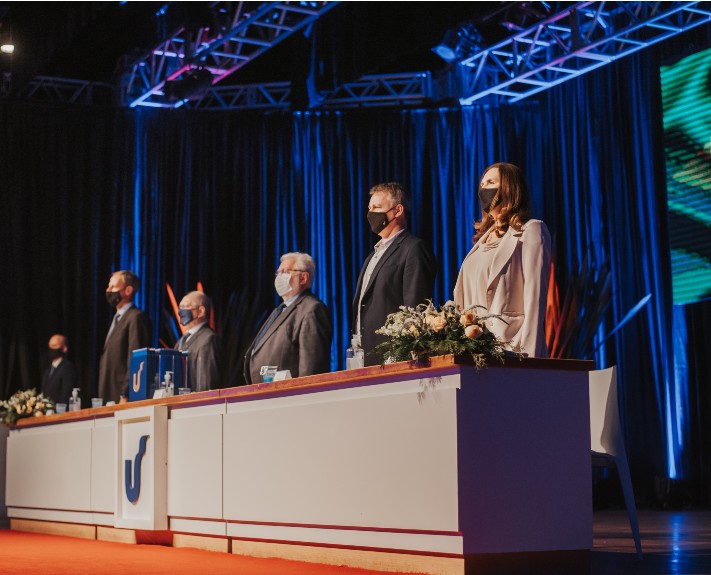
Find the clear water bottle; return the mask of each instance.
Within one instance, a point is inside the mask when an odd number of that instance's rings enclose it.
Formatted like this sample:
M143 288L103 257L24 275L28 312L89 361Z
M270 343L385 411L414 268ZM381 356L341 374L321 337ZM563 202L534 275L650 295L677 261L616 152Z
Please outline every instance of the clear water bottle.
M69 399L69 411L77 411L81 409L81 399L79 395L80 388L73 388L71 396Z
M361 347L360 340L360 336L354 334L351 340L351 346L346 349L346 369L355 369L364 367L364 351Z

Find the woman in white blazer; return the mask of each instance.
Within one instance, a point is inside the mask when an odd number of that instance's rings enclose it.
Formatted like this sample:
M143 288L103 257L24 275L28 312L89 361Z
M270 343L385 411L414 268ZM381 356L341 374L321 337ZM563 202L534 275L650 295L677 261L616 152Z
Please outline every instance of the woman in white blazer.
M550 234L544 222L529 218L530 197L524 175L516 165L498 162L485 170L478 193L482 210L482 220L475 223L474 246L463 261L454 291L454 301L465 309L480 305L488 311L476 308L480 316L485 313L500 315L504 321L494 318L487 321L488 329L504 342L507 349L520 351L531 357L548 357L545 336L545 317L551 249Z

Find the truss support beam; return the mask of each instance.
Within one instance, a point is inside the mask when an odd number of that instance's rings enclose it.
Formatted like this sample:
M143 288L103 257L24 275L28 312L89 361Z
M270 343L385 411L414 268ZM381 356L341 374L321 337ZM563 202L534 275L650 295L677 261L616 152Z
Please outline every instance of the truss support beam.
M342 84L333 93L325 95L315 108L320 109L338 109L354 107L366 107L408 105L420 105L434 98L433 83L429 71L378 75L367 75L355 81ZM186 102L185 107L191 109L289 109L291 105L291 84L287 82L212 87L200 101Z
M462 61L459 66L463 88L460 104L468 105L487 96L499 97L508 102L515 102L569 80L649 46L711 21L711 7L709 2L641 1L610 2L589 1L577 3L491 47L486 48Z
M120 89L123 103L129 106L178 107L185 104L185 100L175 100L166 96L164 89L166 82L180 79L183 74L194 69L208 70L212 75L213 86L289 36L313 22L339 2L320 1L281 2L212 2L208 4L213 14L219 14L224 22L229 21L229 25L219 27L215 25L192 29L180 28L168 39L133 63L123 79Z
M213 86L202 99L193 102L187 101L184 107L190 109L222 110L231 109L260 109L267 110L290 109L291 82L275 82L275 83L223 86Z
M113 104L114 89L111 84L99 82L44 76L37 76L17 94L18 98L49 103L78 104L90 105L101 104Z
M332 93L326 96L320 104L320 108L368 107L394 105L421 104L433 97L433 88L430 72L416 72L411 73L384 74L380 75L366 75L356 81L345 83L341 85Z

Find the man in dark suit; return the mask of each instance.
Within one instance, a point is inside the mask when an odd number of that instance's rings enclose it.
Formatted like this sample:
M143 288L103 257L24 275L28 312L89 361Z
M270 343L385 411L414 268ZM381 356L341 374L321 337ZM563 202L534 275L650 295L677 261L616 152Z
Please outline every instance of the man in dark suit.
M292 378L327 372L330 367L330 351L333 331L331 319L327 308L311 291L316 266L310 255L298 252L283 254L275 279L275 289L284 302L272 312L260 329L245 356L244 376L247 384L263 382L261 366L277 366L278 370L290 370Z
M56 403L67 403L73 389L79 387L78 373L74 364L66 358L68 351L68 342L66 337L60 334L56 334L50 337L48 344L48 355L51 363L43 375L41 391L43 395L51 399Z
M380 358L368 352L387 338L374 332L384 326L388 314L396 312L403 305L413 307L433 297L437 264L434 255L426 243L409 233L406 220L406 195L402 186L394 182L375 185L370 191L370 199L367 218L372 231L381 238L365 261L358 279L353 305L353 318L356 336L360 336L361 346L365 352L365 365L378 365Z
M99 365L99 396L106 401L123 402L127 401L130 370L130 361L133 350L149 347L151 340L151 327L147 316L133 304L133 300L140 286L139 278L131 271L123 270L112 273L106 292L107 302L117 310L106 338Z
M194 291L185 295L179 305L180 322L185 328L185 332L176 344L174 349L188 352L190 386L193 391L202 391L220 388L224 364L224 349L221 339L208 325L212 308L211 299L201 291Z

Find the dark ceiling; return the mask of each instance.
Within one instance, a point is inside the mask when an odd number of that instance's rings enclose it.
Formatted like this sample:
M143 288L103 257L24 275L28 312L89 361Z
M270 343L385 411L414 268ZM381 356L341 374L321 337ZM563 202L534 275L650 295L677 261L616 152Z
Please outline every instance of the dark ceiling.
M448 30L467 20L475 21L489 44L510 34L493 19L487 24L481 21L509 6L544 3L480 2L384 2L342 2L318 20L306 39L304 34L295 34L242 68L229 79L230 83L268 82L290 80L291 75L308 63L311 53L319 74L342 81L355 80L363 74L428 70L435 71L447 65L430 50ZM10 66L15 87L39 75L84 80L110 82L138 56L148 51L186 22L198 20L210 2L0 2L0 21L6 31L11 26L16 50L10 61L5 55L4 72Z

